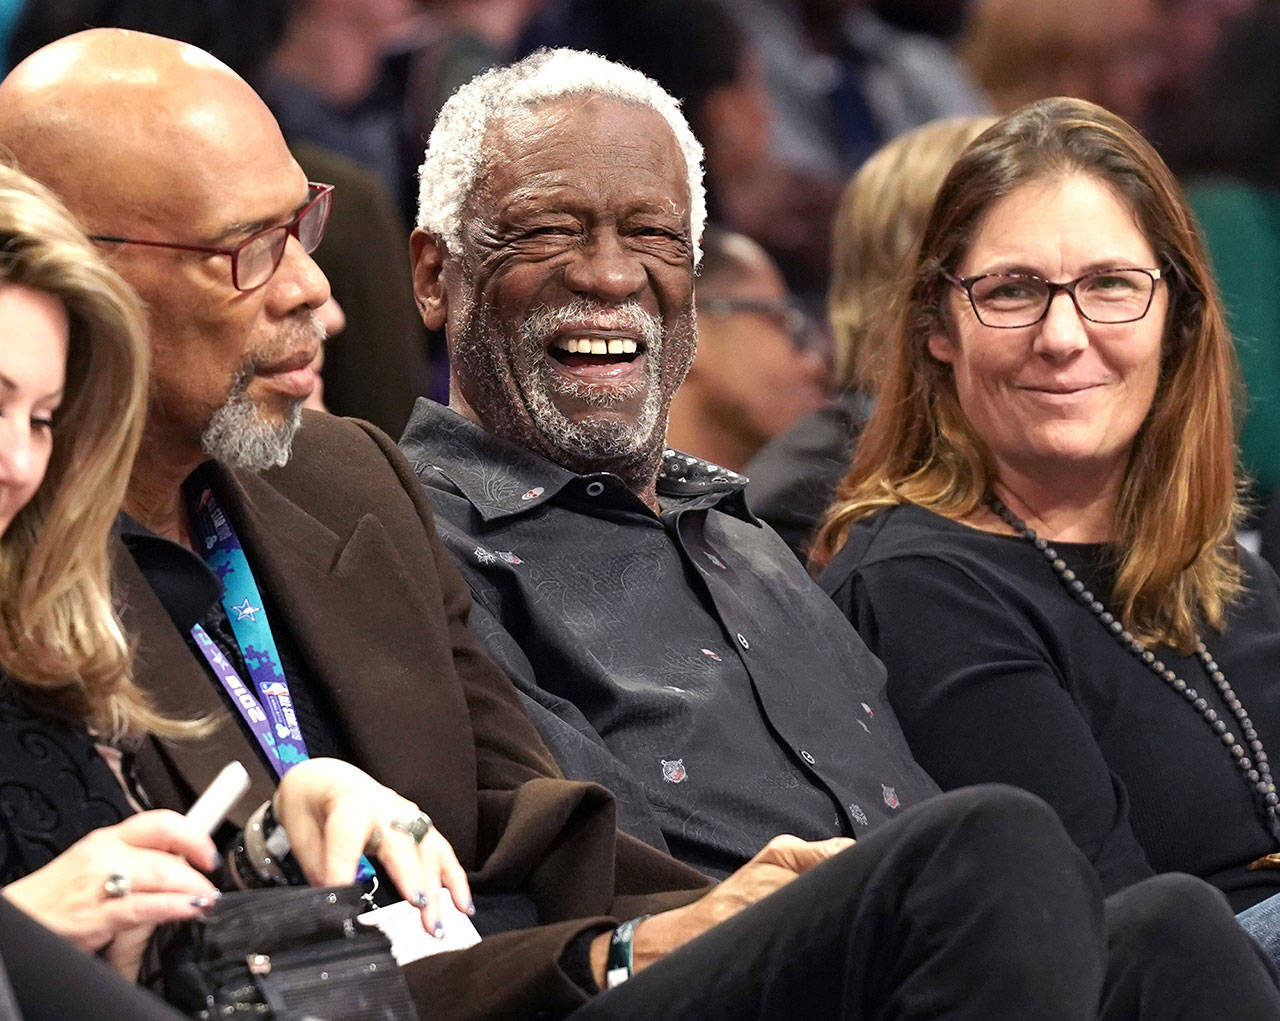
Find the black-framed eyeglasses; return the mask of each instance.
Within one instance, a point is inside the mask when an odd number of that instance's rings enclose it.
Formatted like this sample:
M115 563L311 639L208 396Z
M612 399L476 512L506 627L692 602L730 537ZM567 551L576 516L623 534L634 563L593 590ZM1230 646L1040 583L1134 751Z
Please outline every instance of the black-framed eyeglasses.
M313 253L323 239L332 206L333 185L308 182L308 201L286 222L255 232L233 247L208 246L102 235L90 235L91 240L105 243L130 244L212 254L222 254L230 257L233 284L239 291L249 291L262 286L270 280L281 262L290 236L295 237L308 254Z
M755 299L728 297L715 297L698 300L697 306L699 310L711 315L730 315L737 314L760 315L773 319L785 329L795 351L804 351L819 344L820 334L816 323L799 305L787 299Z
M1035 325L1045 318L1053 299L1059 291L1068 293L1082 318L1098 324L1121 324L1142 319L1149 311L1157 282L1163 277L1160 268L1115 268L1094 271L1061 284L1029 273L992 273L960 278L944 272L942 276L950 283L966 292L976 317L984 325L995 328L1022 328Z

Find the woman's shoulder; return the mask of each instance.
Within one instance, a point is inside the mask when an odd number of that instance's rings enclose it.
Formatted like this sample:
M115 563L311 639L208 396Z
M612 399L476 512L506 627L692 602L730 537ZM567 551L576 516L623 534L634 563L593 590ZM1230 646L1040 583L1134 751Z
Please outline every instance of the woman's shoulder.
M1280 577L1275 569L1265 558L1240 545L1238 549L1242 574L1242 592L1230 612L1230 617L1237 621L1248 620L1266 627L1280 627Z
M1238 550L1241 565L1244 570L1246 585L1252 588L1273 593L1280 592L1280 577L1272 564L1259 554L1240 544Z
M976 570L983 574L992 564L1009 565L1011 551L1016 562L1022 552L1019 538L987 532L953 520L921 506L904 504L877 512L860 520L850 529L845 543L823 572L824 588L830 578L843 578L853 573L892 563L896 570L905 569L907 561L945 563L969 572Z
M133 811L86 730L46 718L22 703L12 682L0 674L0 884L8 882L38 868L91 829L118 822Z

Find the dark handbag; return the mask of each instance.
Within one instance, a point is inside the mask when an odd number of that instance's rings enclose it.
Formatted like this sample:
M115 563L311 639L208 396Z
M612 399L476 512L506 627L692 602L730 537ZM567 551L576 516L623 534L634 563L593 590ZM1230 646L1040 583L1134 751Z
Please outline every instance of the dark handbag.
M355 919L368 908L357 885L325 888L285 887L225 893L206 917L186 924L162 954L164 996L177 1007L200 1021L249 1018L283 1021L414 1021L417 1016L386 936L380 930L358 923Z

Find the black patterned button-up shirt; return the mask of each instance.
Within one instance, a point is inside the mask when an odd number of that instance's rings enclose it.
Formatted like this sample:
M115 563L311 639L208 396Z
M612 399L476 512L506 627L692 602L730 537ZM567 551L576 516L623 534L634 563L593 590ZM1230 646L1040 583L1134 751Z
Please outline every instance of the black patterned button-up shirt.
M532 717L568 776L599 781L616 791L623 827L711 874L723 875L737 867L778 832L811 839L863 833L938 790L914 761L884 696L885 670L774 532L751 515L742 496L746 478L675 451L667 451L657 486L661 512L657 515L611 473L576 475L424 399L419 401L400 444L428 487L443 539L462 566L475 598L472 625L523 691Z

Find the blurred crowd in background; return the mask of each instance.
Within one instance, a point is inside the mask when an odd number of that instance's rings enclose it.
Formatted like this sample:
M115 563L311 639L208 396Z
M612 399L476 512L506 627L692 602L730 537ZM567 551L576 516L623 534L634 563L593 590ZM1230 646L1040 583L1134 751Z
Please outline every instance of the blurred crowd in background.
M933 121L1006 113L1035 98L1069 94L1104 105L1141 127L1185 183L1228 306L1246 386L1241 451L1259 517L1280 482L1280 87L1280 5L1271 0L807 0L0 0L0 37L8 67L53 38L90 26L117 25L184 39L216 54L239 72L267 99L308 174L339 186L329 237L317 255L346 321L327 348L323 390L330 411L363 417L398 435L418 394L448 400L443 340L427 334L414 308L405 240L415 215L417 168L437 111L451 91L481 70L549 45L590 49L642 70L680 99L706 151L712 233L697 296L704 348L672 417L672 443L739 470L807 415L839 413L854 423L875 390L874 358L854 349L869 342L878 303L857 282L868 263L899 251L890 222L855 243L877 211L910 200L880 192L875 205L845 189L852 175L885 144ZM917 153L886 167L893 192L942 175Z

